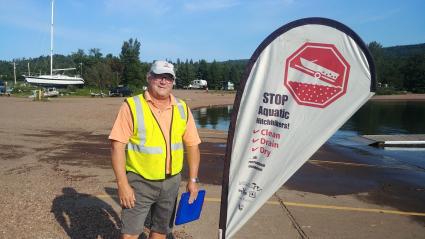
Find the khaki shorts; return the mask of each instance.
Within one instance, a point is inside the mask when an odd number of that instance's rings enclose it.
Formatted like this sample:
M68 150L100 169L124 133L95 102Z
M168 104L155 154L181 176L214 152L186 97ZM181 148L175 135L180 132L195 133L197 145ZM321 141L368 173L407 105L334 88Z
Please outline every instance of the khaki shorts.
M143 232L145 220L150 209L152 213L152 225L151 230L162 234L166 234L170 232L169 222L174 212L174 207L178 192L181 179L181 175L180 174L161 180L153 181L145 179L139 175L128 171L127 176L129 183L135 191L136 202L134 208L123 208L121 217L122 221L122 225L121 234L139 235Z

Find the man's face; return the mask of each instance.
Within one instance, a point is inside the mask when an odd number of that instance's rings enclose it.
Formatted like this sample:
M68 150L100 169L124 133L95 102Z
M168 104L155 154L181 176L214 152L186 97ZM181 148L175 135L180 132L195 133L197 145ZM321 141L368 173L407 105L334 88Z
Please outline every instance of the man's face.
M148 78L149 88L148 86L149 92L154 98L160 99L163 99L168 98L172 90L174 80L172 76L169 74L154 74L152 72Z

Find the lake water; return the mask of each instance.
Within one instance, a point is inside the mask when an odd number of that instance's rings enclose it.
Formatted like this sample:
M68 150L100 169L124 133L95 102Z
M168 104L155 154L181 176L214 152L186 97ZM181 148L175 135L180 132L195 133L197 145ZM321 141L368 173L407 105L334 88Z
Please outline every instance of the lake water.
M337 147L342 147L355 153L370 157L388 164L405 164L425 170L425 148L376 148L366 145L359 136L369 134L425 134L425 101L370 101L357 112L326 142ZM198 127L228 131L231 113L232 111L232 106L225 107L215 107L201 108L193 111L194 118Z

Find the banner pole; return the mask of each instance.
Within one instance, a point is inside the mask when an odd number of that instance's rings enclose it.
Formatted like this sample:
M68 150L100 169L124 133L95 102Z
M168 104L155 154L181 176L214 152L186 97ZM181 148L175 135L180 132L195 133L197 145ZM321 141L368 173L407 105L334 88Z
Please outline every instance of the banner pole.
M234 131L232 127L234 127L233 117L234 119L235 117L235 108L234 109L233 107L232 118L229 128L226 151L224 161L224 165L222 182L222 186L221 201L220 207L219 230L219 239L225 239L226 237L227 210L228 202L227 198L228 196L229 178L231 151L232 147L233 135Z
M233 141L236 123L237 117L239 110L240 104L245 88L246 82L249 76L251 69L257 58L259 54L258 49L253 55L252 55L245 68L244 74L240 82L239 88L238 88L233 106L233 108L229 127L225 154L224 161L223 176L222 181L222 189L220 209L219 228L219 239L226 239L227 219L228 201L229 179L231 157L233 145Z

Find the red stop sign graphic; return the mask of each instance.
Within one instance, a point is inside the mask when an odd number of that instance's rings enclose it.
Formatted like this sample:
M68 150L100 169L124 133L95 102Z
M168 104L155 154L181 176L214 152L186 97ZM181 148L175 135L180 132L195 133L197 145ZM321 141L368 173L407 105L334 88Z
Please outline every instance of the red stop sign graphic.
M315 43L308 42L304 44L290 56L286 60L284 79L284 84L289 90L291 94L295 99L298 104L321 108L324 108L345 94L349 78L350 66L335 46L331 44Z

